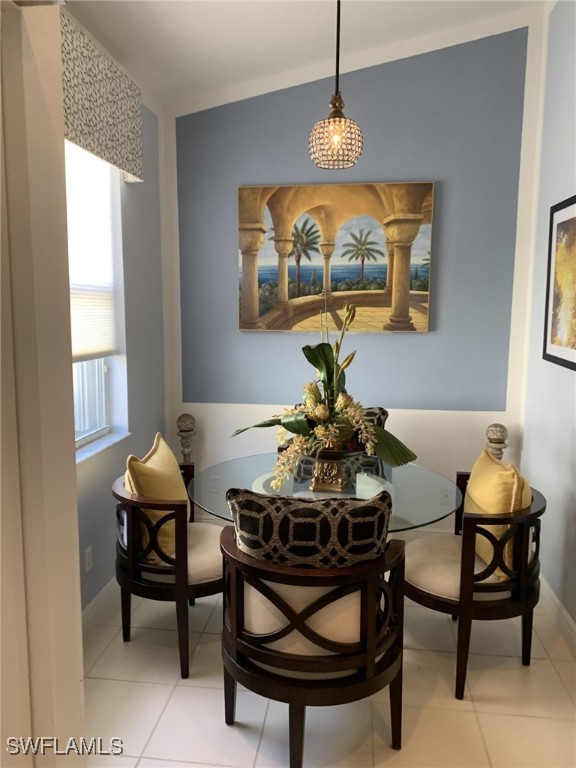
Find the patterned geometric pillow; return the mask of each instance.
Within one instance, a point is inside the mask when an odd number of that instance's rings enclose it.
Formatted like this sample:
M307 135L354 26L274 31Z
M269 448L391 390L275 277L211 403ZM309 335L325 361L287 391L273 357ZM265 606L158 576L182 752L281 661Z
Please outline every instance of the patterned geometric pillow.
M385 408L379 407L369 407L364 409L365 411L364 416L366 420L381 428L385 428L385 424L388 417L389 413Z
M298 567L322 568L341 567L376 558L384 551L391 511L391 497L385 490L373 498L365 500L350 498L328 498L316 500L290 497L264 495L245 489L233 489L228 490L226 498L234 519L237 544L240 550L256 558L277 564Z

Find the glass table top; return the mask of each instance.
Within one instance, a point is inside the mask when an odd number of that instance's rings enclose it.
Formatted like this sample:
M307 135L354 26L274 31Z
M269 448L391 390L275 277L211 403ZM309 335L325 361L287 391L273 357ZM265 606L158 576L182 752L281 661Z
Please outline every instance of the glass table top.
M390 519L389 532L395 532L409 530L432 524L452 514L460 504L461 495L455 483L440 474L414 463L400 467L392 468L385 466L385 478L366 473L358 473L345 493L320 494L309 491L310 478L301 483L291 479L286 482L278 494L306 498L320 498L328 496L354 496L358 498L369 498L384 490L388 490L392 498L392 514ZM194 504L210 514L231 522L232 516L226 501L226 493L229 488L244 488L271 495L277 493L271 488L277 456L276 452L233 459L208 467L197 473L188 486L189 495Z

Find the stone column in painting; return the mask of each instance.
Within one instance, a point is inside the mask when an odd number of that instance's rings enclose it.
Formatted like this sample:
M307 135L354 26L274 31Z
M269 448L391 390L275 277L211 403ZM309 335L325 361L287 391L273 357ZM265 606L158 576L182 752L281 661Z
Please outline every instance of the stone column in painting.
M331 293L331 274L330 269L331 259L335 246L335 242L330 242L326 241L319 244L320 249L323 256L323 289L322 293L327 296Z
M394 280L394 243L386 240L386 246L388 258L388 265L387 272L386 285L385 292L391 293Z
M388 323L384 325L384 330L397 331L416 331L410 315L410 275L411 253L412 244L417 235L423 219L422 215L412 214L403 214L401 215L393 215L384 221L387 242L393 244L394 256L392 292L392 313Z
M240 321L243 328L257 328L261 326L259 319L258 272L258 255L264 243L266 228L262 223L251 225L241 224L239 234L239 246L242 256L242 278L241 311Z
M278 237L273 240L278 257L278 303L287 304L289 299L288 288L288 260L290 252L293 246L293 238L282 238Z

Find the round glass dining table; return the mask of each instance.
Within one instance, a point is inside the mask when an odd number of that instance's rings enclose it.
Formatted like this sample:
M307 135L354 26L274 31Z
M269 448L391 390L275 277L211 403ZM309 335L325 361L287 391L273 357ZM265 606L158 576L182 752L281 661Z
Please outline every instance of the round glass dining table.
M309 490L310 478L300 483L291 477L282 487L278 495L313 499L330 496L364 498L370 498L383 490L388 490L392 498L392 513L389 525L389 532L404 531L426 526L444 519L455 511L461 503L461 493L453 482L440 474L415 463L411 463L403 466L392 468L385 466L384 477L366 473L358 473L345 493L317 493ZM232 459L206 468L196 474L187 489L192 503L211 515L230 522L234 519L226 501L226 492L231 488L241 488L271 495L277 494L270 486L274 476L274 469L278 456L275 452Z

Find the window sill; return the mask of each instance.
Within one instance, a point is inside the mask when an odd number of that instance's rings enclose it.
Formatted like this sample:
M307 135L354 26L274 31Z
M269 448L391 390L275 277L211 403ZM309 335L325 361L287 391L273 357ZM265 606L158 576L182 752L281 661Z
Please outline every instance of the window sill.
M79 464L127 438L131 435L129 431L117 431L108 434L81 447L76 450L76 464Z

